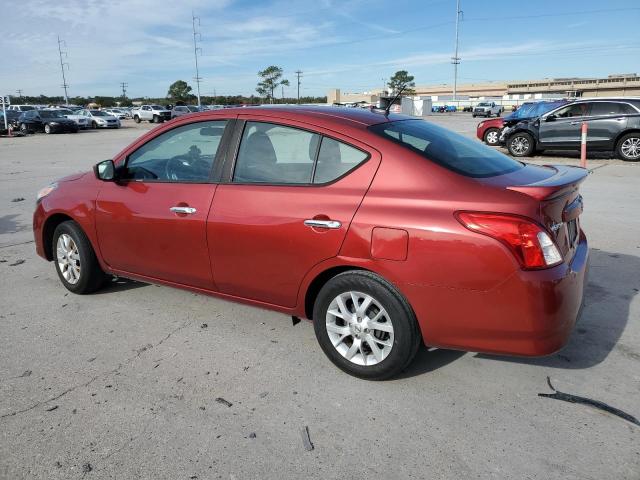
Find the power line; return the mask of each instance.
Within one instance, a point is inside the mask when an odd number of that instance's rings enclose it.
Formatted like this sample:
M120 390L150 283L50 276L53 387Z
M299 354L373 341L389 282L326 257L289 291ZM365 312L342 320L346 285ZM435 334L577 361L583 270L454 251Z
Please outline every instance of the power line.
M303 72L299 70L295 71L295 72L297 79L297 102L299 105L300 101L300 91L301 79L300 81Z
M62 87L64 90L65 104L69 104L68 98L68 94L67 90L69 86L66 82L65 71L65 66L69 69L69 65L67 62L63 62L63 57L62 59L63 53L67 58L67 53L62 51L62 44L66 46L66 42L58 37L58 43L60 63L63 82Z
M196 74L194 78L196 82L197 88L197 97L198 107L202 106L201 105L200 90L200 83L202 79L199 75L198 58L198 53L202 54L202 48L197 46L198 42L202 41L201 33L196 30L196 19L198 24L198 27L200 27L200 18L195 16L192 10L193 41L194 45L194 54Z
M126 88L128 87L128 83L122 82L121 81L120 85L122 89L122 98L125 99L126 99Z
M22 98L22 94L23 90L21 89L17 89L16 92L19 98Z

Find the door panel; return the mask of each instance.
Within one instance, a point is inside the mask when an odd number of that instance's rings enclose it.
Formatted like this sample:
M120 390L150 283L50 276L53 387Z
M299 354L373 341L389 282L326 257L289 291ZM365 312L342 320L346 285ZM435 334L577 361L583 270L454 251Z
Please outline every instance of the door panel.
M579 146L581 137L581 124L585 120L588 113L589 103L580 103L578 104L571 104L554 111L540 119L539 134L539 142L546 148L554 146L563 147L575 147ZM556 118L551 121L544 120L553 114Z
M96 225L100 250L107 264L115 269L208 289L214 288L206 239L206 219L217 185L210 184L148 183L131 181L121 185L107 181L99 193L96 204ZM173 213L170 207L195 207L195 214Z
M327 185L303 185L223 184L218 186L207 224L207 233L215 283L221 292L290 308L295 305L299 287L306 273L316 264L338 254L351 221L369 186L380 162L380 155L374 149L366 149L369 153L369 159L335 182ZM334 221L330 228L305 225L305 220ZM271 157L272 151L266 148L264 138L260 138L259 147Z

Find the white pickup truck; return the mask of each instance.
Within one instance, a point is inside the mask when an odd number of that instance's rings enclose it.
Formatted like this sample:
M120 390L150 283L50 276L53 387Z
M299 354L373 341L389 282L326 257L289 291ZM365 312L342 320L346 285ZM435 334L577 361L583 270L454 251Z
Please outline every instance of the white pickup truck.
M157 105L144 105L132 110L131 113L135 122L139 123L144 120L148 121L152 123L161 123L165 121L171 119L171 111L164 108L164 107Z
M481 102L473 108L472 115L473 119L477 116L491 117L494 113L496 117L499 117L503 110L502 106L498 105L494 102Z

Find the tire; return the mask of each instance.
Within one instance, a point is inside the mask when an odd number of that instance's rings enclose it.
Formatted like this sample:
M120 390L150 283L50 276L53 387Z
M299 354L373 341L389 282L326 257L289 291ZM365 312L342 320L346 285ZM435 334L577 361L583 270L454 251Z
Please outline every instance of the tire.
M135 123L138 123L138 125L141 121L139 116L137 115L133 117L135 118L134 119Z
M153 115L152 120L151 119L150 123L159 123L159 119L158 119L157 115Z
M97 129L98 127L96 122L94 121L92 121L91 128L93 129Z
M51 134L52 132L51 126L49 124L45 124L44 127L44 133L47 134Z
M496 117L500 117L501 115L501 111L500 110L496 113Z
M500 143L499 139L500 135L500 130L497 128L490 128L485 131L485 132L483 140L487 145L494 146L498 145Z
M421 343L421 336L415 316L409 304L393 285L374 273L365 271L351 271L337 275L327 282L320 291L316 299L313 314L315 335L322 349L329 359L339 368L350 375L369 380L382 380L395 376L408 366L414 358ZM349 311L347 316L355 310L351 294L355 293L357 305L361 306L371 298L370 302L358 320L345 321L329 312L342 310L338 305L338 298L342 299L342 306ZM373 324L367 323L382 310L387 313L380 318L386 321L374 323L385 330L370 328ZM333 329L330 336L328 329L329 324ZM341 328L346 334L338 333Z
M625 161L635 162L640 161L640 132L634 132L625 135L617 142L616 149L617 156L621 159Z
M27 125L23 123L21 123L20 126L20 131L25 134L29 134L30 132L30 131Z
M70 220L61 223L56 228L53 235L52 246L55 267L62 284L70 291L77 294L86 294L94 292L103 285L107 277L100 267L94 251L89 241L81 228L76 222ZM59 240L61 249L57 249ZM74 255L77 259L69 256Z
M472 118L476 118L476 115L474 114L472 114Z
M509 137L507 141L507 147L511 155L515 157L523 157L530 156L534 152L535 148L535 143L532 136L525 132L518 132Z

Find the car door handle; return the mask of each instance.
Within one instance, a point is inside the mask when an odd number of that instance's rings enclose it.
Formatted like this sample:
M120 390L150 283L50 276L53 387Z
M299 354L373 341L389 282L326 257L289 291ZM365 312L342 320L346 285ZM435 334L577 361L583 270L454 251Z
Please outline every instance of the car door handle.
M173 206L175 207L170 207L170 211L174 213L187 214L193 214L197 212L196 208L183 206Z
M308 219L304 221L304 225L310 227L322 228L337 229L341 228L341 222L334 220L324 220Z
M577 125L582 123L584 122L577 121L573 121L569 123L571 124L569 125Z

